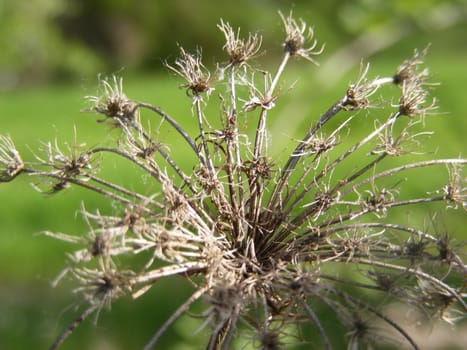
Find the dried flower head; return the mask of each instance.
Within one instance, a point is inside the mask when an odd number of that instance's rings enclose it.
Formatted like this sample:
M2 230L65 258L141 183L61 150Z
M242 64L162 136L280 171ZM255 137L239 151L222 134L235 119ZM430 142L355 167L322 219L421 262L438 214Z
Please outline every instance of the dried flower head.
M43 177L41 185L35 185L35 188L42 192L54 193L62 190L68 187L71 182L86 182L97 172L97 166L93 164L95 160L93 156L93 152L85 149L86 144L78 144L76 139L77 137L75 128L75 139L73 144L65 143L65 151L59 146L58 141L43 143L41 150L44 156L35 155L37 161L54 169L49 172L47 177ZM42 190L44 183L46 188Z
M181 85L181 87L186 88L188 95L193 97L199 99L202 93L210 94L213 89L211 86L211 74L203 64L201 50L199 49L193 54L188 53L180 46L180 57L175 62L175 66L167 65L168 68L187 81L186 83Z
M121 77L112 76L111 80L109 79L104 79L100 80L102 90L102 94L99 96L88 96L85 98L94 104L94 105L91 109L101 114L118 122L117 126L121 124L125 125L132 121L135 117L135 104L127 98L123 91L123 83Z
M11 138L7 136L0 135L0 182L7 182L12 180L24 170L24 164Z
M420 68L424 62L423 60L424 56L426 56L428 49L424 49L421 53L417 50L415 50L413 56L409 59L405 60L398 68L396 73L393 78L396 85L401 85L405 82L410 81L417 81L420 83L424 83L429 76L429 72L427 68Z
M344 105L345 110L353 110L364 109L369 107L369 99L378 89L378 84L372 81L369 82L366 78L369 71L370 66L368 63L361 71L360 76L355 83L350 85L347 91L346 98Z
M419 131L421 132L411 131L424 122L422 120L416 120L416 119L409 122L406 127L399 131L394 128L394 126L385 130L379 136L380 142L371 152L371 154L384 154L390 156L398 156L406 154L415 154L420 155L424 153L420 151L421 138L433 135L433 132L427 132Z
M434 100L429 104L427 104L427 99L428 93L420 84L417 80L410 80L412 81L407 81L402 84L402 92L399 103L399 110L401 114L411 117L418 116L423 116L429 111L436 110L436 101Z
M236 34L230 24L221 20L220 24L218 24L219 30L225 35L226 43L223 48L227 53L230 59L230 64L235 65L241 65L245 64L248 60L253 59L259 52L261 46L262 40L261 36L254 34L249 33L248 39L244 40L240 38L240 28L238 29Z
M289 17L285 17L280 11L279 14L282 20L285 30L286 37L283 43L284 50L292 56L300 56L316 64L319 64L311 57L322 53L324 49L324 45L320 48L316 50L318 43L314 36L314 32L312 28L308 26L302 19L296 20L292 17L292 13L289 13ZM310 43L311 43L309 47L305 47Z
M279 82L291 56L301 56L313 62L310 56L318 53L315 40L308 49L305 42L312 39L312 32L304 22L280 15L286 28L285 51L274 74L260 71L264 80L256 81L258 70L248 63L259 49L260 39L252 35L245 43L224 21L218 26L227 38L225 48L231 59L221 69L227 72L226 83L215 85L208 70L201 62L201 52L191 55L181 49L181 55L169 69L187 81L183 85L192 101L192 112L196 116L198 129L193 135L178 122L187 118L174 118L160 108L147 103L133 103L123 94L121 80L114 79L114 86L104 81L104 97L92 99L95 104L94 111L117 123L123 135L111 146L71 147L65 153L56 144L47 143L44 156L24 164L9 137L0 138L0 160L2 180L8 181L22 173L54 183L55 190L78 186L102 195L112 202L115 212L105 214L82 211L89 228L86 238L47 232L51 236L81 246L69 256L69 263L57 280L66 275L75 278L76 291L88 306L62 333L51 348L56 349L89 315L125 295L140 298L160 280L177 276L185 280L192 293L159 328L148 342L145 349L153 348L171 325L196 304L206 304L202 326L209 329L207 350L235 348L237 337L244 336L260 348L274 350L298 343L321 344L327 350L345 341L350 348L393 342L399 347L419 348L410 333L386 314L382 305L387 299L415 305L431 315L452 322L467 314L465 291L467 271L460 250L464 247L446 234L439 237L430 233L423 223L404 219L408 209L418 207L426 211L436 206L452 210L465 206L465 189L461 167L467 163L464 158L415 160L400 146L423 135L417 128L426 126L419 118L405 118L400 116L424 116L428 110L425 73L414 73L421 64L419 56L406 62L395 76L367 79L369 67L365 66L355 84L343 89L342 95L321 115L310 119L311 125L301 138L289 140L293 151L273 154L269 145L279 139L269 130L270 116L280 95ZM117 184L109 180L91 160L109 154L121 158L144 173L147 185L141 193L138 186ZM445 187L425 181L423 191L415 192L403 179L413 177L412 171L435 171L447 165L450 171ZM172 145L185 148L182 157L154 137L162 130L153 130L140 120L142 110L176 132ZM396 83L402 90L394 106L389 98L376 113L372 113L373 96L384 86ZM354 109L367 109L372 123L354 125ZM202 97L216 87L220 99L203 101ZM216 100L220 104L212 116L205 107ZM398 166L394 166L388 156L397 156ZM249 92L247 103L240 98Z
M465 210L467 210L467 185L466 187L467 178L462 178L461 167L454 165L450 168L448 168L449 176L450 176L449 183L445 186L441 192L444 194L444 198L448 203L448 205L456 209L459 206Z

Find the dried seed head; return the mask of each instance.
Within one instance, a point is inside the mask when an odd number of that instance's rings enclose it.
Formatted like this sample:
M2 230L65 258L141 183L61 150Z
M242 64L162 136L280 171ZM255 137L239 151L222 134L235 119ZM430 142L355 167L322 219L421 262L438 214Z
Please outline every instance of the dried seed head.
M271 179L272 174L274 171L275 164L272 163L272 161L264 157L258 159L253 161L245 161L243 169L250 180L254 180L259 182L263 180L267 180Z
M361 71L359 77L355 83L350 85L347 91L345 100L342 107L346 110L356 110L368 108L370 105L369 97L371 96L378 90L379 86L372 81L369 81L366 77L368 73L370 65L368 64L363 67L363 64L361 67Z
M448 168L449 176L449 182L441 191L444 195L445 200L448 201L448 207L452 208L457 209L459 206L465 210L467 210L467 193L466 178L463 177L462 172L462 167L458 166L453 166L450 168Z
M398 68L396 73L393 78L395 84L402 86L404 82L409 81L415 80L420 82L424 82L427 78L429 76L429 72L426 68L420 71L418 69L420 65L424 63L422 58L427 54L427 49L424 49L421 54L418 50L414 50L414 55L409 59L405 60Z
M50 174L51 176L43 179L46 186L52 188L40 189L44 186L34 186L40 192L55 193L69 187L69 183L72 179L84 181L88 180L89 176L97 172L99 167L93 165L94 158L89 150L82 150L86 145L85 143L79 144L76 143L76 133L74 144L64 143L65 151L60 147L57 140L43 144L42 150L45 154L46 159L42 159L39 155L36 155L36 160L48 165L53 169Z
M198 49L195 54L188 54L181 46L180 51L180 57L175 60L175 67L167 64L168 68L187 81L187 83L181 85L182 88L186 88L188 96L200 99L202 93L210 94L213 90L211 86L211 76L208 70L202 63L202 55L200 50Z
M408 240L403 246L402 249L402 253L403 255L415 260L420 259L421 259L425 256L426 250L429 245L428 241L423 239L423 237L419 237L415 238L414 236L411 236Z
M93 305L101 305L99 306L109 305L111 301L123 295L129 290L130 286L129 281L131 273L125 273L114 270L104 268L105 272L99 269L75 268L77 269L73 269L73 274L80 284L81 285L74 291L80 293Z
M229 56L231 65L243 65L249 60L255 57L258 53L260 49L262 41L262 38L256 34L252 34L250 33L247 40L240 39L240 29L238 29L236 35L229 23L226 23L221 20L220 24L218 24L218 27L225 37L226 43L223 48Z
M436 248L438 252L438 259L449 264L456 264L456 254L455 252L456 248L462 248L467 243L460 243L459 247L455 247L449 234L447 233L442 233L438 238L436 242Z
M7 182L13 180L16 176L22 172L24 168L24 164L13 142L9 136L0 135L0 182Z
M362 205L364 209L373 212L377 217L382 218L386 216L387 212L387 205L394 201L396 196L397 192L396 190L389 190L384 188L380 189L374 188L371 190L367 190L365 191L367 195L364 201L362 201Z
M411 151L406 151L402 145L406 142L412 142L419 146L415 139L418 134L412 135L409 133L409 129L412 124L410 124L402 130L398 136L393 135L394 131L393 128L388 128L383 131L378 137L379 141L375 148L371 152L372 155L379 154L384 154L390 156L399 156L405 154L411 153Z
M420 70L419 67L424 61L419 57L426 55L426 48L421 54L417 51L415 51L413 57L403 62L403 64L398 68L397 72L393 78L394 83L400 86L402 90L402 94L399 103L399 113L410 117L418 115L423 116L429 111L436 109L436 102L435 98L431 103L427 104L428 92L425 87L427 85L436 85L434 84L429 84L426 82L429 75L428 69L424 69Z
M123 92L123 83L122 78L117 78L116 76L112 76L112 80L104 79L100 81L103 91L102 96L87 96L85 97L95 105L91 109L106 116L106 117L114 119L123 125L127 125L133 121L136 115L135 107L135 103L126 97L126 96Z
M428 93L422 86L418 80L406 80L402 85L402 93L399 102L399 111L401 115L405 115L410 117L419 116L423 116L429 111L437 109L435 98L429 105L427 102Z
M312 38L315 36L312 28L307 26L307 24L301 19L297 22L292 16L291 12L287 18L280 12L279 13L285 28L286 37L283 43L284 50L292 56L300 56L317 65L319 64L310 56L318 55L322 53L324 49L324 44L321 48L317 49L317 40ZM311 46L307 48L305 46L309 42L311 42Z

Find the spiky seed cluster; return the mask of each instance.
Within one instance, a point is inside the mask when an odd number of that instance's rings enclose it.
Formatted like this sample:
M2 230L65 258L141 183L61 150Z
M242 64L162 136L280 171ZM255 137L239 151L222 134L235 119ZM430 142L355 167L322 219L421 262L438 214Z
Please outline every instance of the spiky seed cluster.
M223 48L227 53L230 60L230 64L235 65L241 65L245 64L248 60L252 59L259 53L262 41L262 37L257 34L249 34L248 39L244 40L240 38L240 29L238 29L236 34L233 29L228 22L221 21L219 25L218 23L218 27L225 37L226 43Z
M310 56L318 55L322 53L325 47L323 46L317 50L318 41L314 38L314 30L305 23L302 19L297 20L293 18L291 12L287 18L280 11L279 14L284 24L286 37L283 43L284 50L292 56L299 56L317 64L317 62ZM309 44L309 47L305 47Z
M101 87L103 91L101 96L87 96L86 98L94 104L94 105L91 109L107 117L124 124L131 122L135 115L135 106L133 102L126 97L123 91L122 78L118 78L114 75L111 81L105 80L101 80Z
M186 88L187 94L199 98L202 93L206 93L208 94L212 91L211 82L211 74L203 64L201 50L199 50L194 54L187 53L183 48L180 48L180 57L175 62L175 66L167 65L168 68L187 81L186 83L181 85L181 87Z
M412 117L419 115L424 115L428 111L436 109L435 100L427 106L427 91L421 86L420 81L416 80L412 80L406 81L402 84L402 94L399 103L400 108L399 109L400 113L407 116Z
M430 102L427 101L428 97L428 92L426 88L429 85L434 85L428 83L429 74L428 69L419 67L423 64L423 58L426 54L426 49L421 53L416 50L412 58L405 61L399 67L394 77L394 83L402 87L402 92L399 103L401 114L411 117L419 115L423 116L425 113L430 112L436 109L436 100L434 99Z
M413 305L451 323L466 316L465 292L467 269L458 251L464 247L448 234L432 234L423 224L410 226L398 221L397 210L438 203L450 209L465 208L466 189L462 172L466 158L422 160L392 167L389 158L410 153L403 148L426 133L417 131L431 105L426 103L427 70L418 70L421 62L418 54L404 63L393 77L368 79L369 66L364 67L360 76L323 115L310 119L313 124L299 141L294 140L294 150L284 159L269 153L270 138L268 127L271 111L279 99L278 83L291 56L302 56L310 61L316 44L306 50L305 43L312 34L304 22L294 20L291 14L286 18L281 15L285 27L284 54L275 75L261 71L263 79L257 82L257 71L247 64L258 52L260 40L252 34L245 43L223 21L218 27L225 36L229 62L221 69L227 72L227 84L215 86L199 52L192 55L181 49L181 56L170 69L186 81L183 86L191 99L199 130L197 135L190 135L177 120L153 105L133 102L124 95L120 78L102 82L104 96L92 98L93 109L122 130L122 135L114 146L97 146L85 150L76 141L63 152L57 143L47 145L34 162L23 162L10 137L0 137L0 172L2 181L10 181L22 172L43 179L54 191L74 184L99 193L123 208L113 216L81 210L90 230L86 237L46 232L50 236L81 246L69 258L69 264L55 282L69 274L77 281L76 291L89 305L53 344L55 350L86 317L122 296L142 297L159 279L180 276L194 289L192 294L157 331L147 344L146 349L152 348L168 328L195 304L203 300L207 306L204 325L211 328L207 350L233 348L242 334L261 349L281 349L297 342L322 342L324 349L332 349L337 338L345 337L350 348L390 341L415 349L419 348L407 331L388 317L370 292L379 294L381 299ZM110 153L122 158L142 170L154 183L156 193L144 194L106 180L92 160ZM190 172L144 128L139 113L143 110L174 129L179 137L173 144L185 143L189 153L184 158L193 160ZM404 181L414 168L431 172L441 165L448 168L449 177L441 188L425 183L426 189L418 194L408 191ZM372 96L389 83L400 87L399 103L372 115ZM347 133L354 119L361 116L352 111L366 109L374 119L366 133L352 141L353 133ZM202 100L215 88L219 90L221 119L217 124L203 112L209 99ZM247 86L251 100L244 102L237 95L237 89ZM257 122L251 142L244 120ZM324 308L334 315L326 323L320 319ZM139 254L139 259L115 259Z
M465 184L467 178L463 178L461 168L456 165L450 169L449 174L450 177L449 182L440 192L443 193L445 200L448 201L450 207L457 209L459 206L465 210L467 210L467 188Z
M24 170L24 164L11 138L7 136L0 135L0 182L7 182L12 180Z
M366 77L369 71L370 67L368 63L362 70L360 76L355 83L351 84L347 90L346 98L343 107L347 110L355 110L364 109L369 107L370 103L369 99L378 89L380 84L376 81L369 81Z
M421 83L427 82L426 81L429 76L429 72L427 68L423 68L423 58L427 53L427 48L421 52L415 50L414 54L411 58L404 61L398 68L396 73L393 78L395 84L400 85L407 81L418 81Z

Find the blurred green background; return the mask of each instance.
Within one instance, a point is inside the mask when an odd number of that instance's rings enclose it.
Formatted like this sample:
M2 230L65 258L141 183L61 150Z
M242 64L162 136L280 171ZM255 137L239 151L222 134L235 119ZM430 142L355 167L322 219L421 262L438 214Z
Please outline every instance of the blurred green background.
M300 135L299 130L305 126L302 116L319 114L344 93L348 83L357 76L362 58L372 63L370 75L392 75L399 64L412 55L413 49L431 45L427 62L434 80L442 83L435 90L442 114L429 118L428 127L436 130L427 147L441 157L456 157L467 153L465 138L467 130L465 87L467 83L467 5L465 1L431 0L286 1L274 0L235 1L181 0L166 1L96 0L1 0L0 5L0 134L10 134L21 152L28 154L42 142L58 138L60 142L73 139L73 126L77 125L79 139L91 144L108 134L108 130L96 124L94 117L79 112L87 106L82 96L97 94L97 76L118 73L123 76L127 97L161 106L173 116L190 115L190 102L178 88L179 81L162 66L164 61L172 62L178 54L178 43L189 50L202 46L205 63L212 68L217 60L224 61L223 36L215 27L221 17L243 31L260 32L266 54L258 58L265 67L273 70L278 61L283 30L276 11L292 12L314 26L317 39L326 45L326 51L319 57L320 67L296 61L284 80L291 82L298 78L297 86L281 100L272 130L287 135ZM45 230L80 234L87 229L77 213L82 200L88 209L111 213L112 206L106 201L76 188L53 196L40 195L32 189L26 177L7 184L0 184L0 349L43 349L49 347L54 338L76 315L77 298L70 293L71 285L66 281L53 290L49 284L64 267L65 255L71 246L37 234ZM133 349L142 347L161 323L189 293L189 288L178 279L161 282L146 295L135 301L123 299L114 304L111 312L102 311L96 326L90 319L64 344L63 349ZM190 336L198 325L191 318L183 318L162 340L160 349L187 349L200 347L206 334L202 331L199 337ZM465 239L465 213L456 213L457 221L446 223L460 239ZM135 180L131 174L115 166L112 170L124 184Z

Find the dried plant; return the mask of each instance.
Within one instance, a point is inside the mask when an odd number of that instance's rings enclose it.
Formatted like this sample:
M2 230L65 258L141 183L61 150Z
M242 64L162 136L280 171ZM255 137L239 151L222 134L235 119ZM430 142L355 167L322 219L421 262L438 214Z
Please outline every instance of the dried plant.
M467 159L413 159L422 142L424 119L435 107L435 101L429 97L428 71L422 67L424 54L417 52L398 68L394 76L370 79L368 65L362 69L361 75L325 113L316 118L305 116L313 124L300 141L292 141L294 149L284 159L268 151L274 136L267 133L270 111L280 97L279 81L290 59L295 56L315 62L311 57L320 53L312 31L304 22L281 15L285 28L284 53L275 75L255 68L250 63L260 53L261 37L251 33L245 41L228 23L221 21L219 28L226 38L227 63L217 66L219 74L212 73L202 64L201 50L191 54L182 49L180 58L167 67L186 81L181 86L186 89L199 129L197 135L191 135L181 126L186 121L170 116L159 107L131 100L123 94L122 80L116 77L102 81L103 96L87 98L94 104L91 109L104 117L100 120L122 130L115 145L86 148L76 142L63 150L55 143L44 144L44 155L31 162L24 162L9 137L0 137L0 181L7 182L22 174L41 178L40 191L60 192L71 185L84 187L121 204L122 210L110 216L81 210L90 230L86 237L50 232L45 234L80 246L69 258L69 264L56 281L67 275L76 279L76 290L89 304L51 347L56 349L84 319L122 296L140 297L160 279L176 275L188 281L194 292L156 332L146 345L149 350L173 323L196 304L206 305L204 326L211 329L206 349L229 349L242 337L259 349L280 349L292 344L308 342L331 350L339 334L352 350L364 345L393 342L402 347L419 348L406 330L386 315L381 300L414 305L433 318L454 322L466 316L465 290L467 270L460 252L464 246L446 234L431 233L424 222L411 226L393 214L401 207L407 210L432 203L450 210L466 210L466 190L461 170ZM151 195L139 193L100 177L98 159L113 154L138 167L158 185ZM142 121L142 112L175 130L187 149L192 168L188 172ZM425 191L418 195L408 189L408 181L417 169L427 172L448 169L444 186L425 184ZM398 100L375 101L374 95L388 85L390 92L398 91ZM353 124L357 118L364 118L369 127L353 141ZM204 114L209 103L220 103L220 121ZM115 261L117 256L140 254L145 259ZM407 161L393 167L387 159L407 156ZM336 315L331 321L321 319L325 309ZM252 135L249 123L256 123Z

